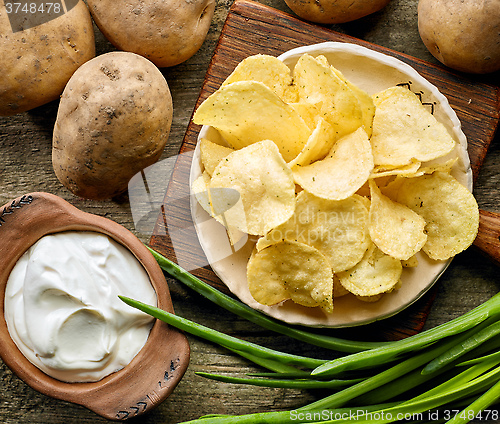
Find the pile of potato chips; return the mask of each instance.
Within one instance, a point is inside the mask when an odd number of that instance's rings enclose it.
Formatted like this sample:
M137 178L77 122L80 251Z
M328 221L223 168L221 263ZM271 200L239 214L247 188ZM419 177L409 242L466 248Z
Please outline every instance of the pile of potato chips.
M222 137L213 140L201 139L199 148L203 173L194 183L192 189L203 208L226 228L230 240L233 245L246 233L256 239L255 247L247 265L247 279L250 292L258 303L273 305L289 300L306 307L319 307L329 314L333 311L334 298L350 293L363 301L375 301L400 286L403 267L417 267L416 252L423 251L432 260L446 260L470 246L477 234L479 218L478 207L472 194L450 174L456 155L456 142L444 127L409 89L397 85L371 96L350 82L322 56L303 54L292 71L276 57L265 55L251 56L241 62L216 92L204 101L194 114L194 123L214 127Z

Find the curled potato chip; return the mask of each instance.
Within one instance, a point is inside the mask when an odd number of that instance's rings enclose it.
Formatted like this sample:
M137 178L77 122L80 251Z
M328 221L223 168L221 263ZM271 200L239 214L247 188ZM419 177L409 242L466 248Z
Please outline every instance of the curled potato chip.
M291 170L284 161L275 143L269 140L264 140L231 153L223 159L215 169L210 182L211 199L213 204L225 205L224 190L219 189L234 189L239 193L242 207L235 206L225 211L224 216L227 224L251 235L263 235L273 228L288 220L295 210L295 187ZM214 192L222 197L216 201Z
M345 78L341 71L337 69L331 64L331 69L335 72L340 79L345 82L345 83L354 94L358 100L361 109L362 117L362 124L369 137L370 137L372 133L373 119L375 112L375 105L371 96L366 92Z
M438 171L443 172L450 173L454 165L458 160L458 158L453 158L443 162L439 161L439 162L432 161L427 163L421 164L420 168L413 174L407 176L414 177L420 176L426 174L431 174Z
M314 247L326 256L333 272L343 271L352 267L361 260L370 243L367 224L368 220L368 210L363 199L356 195L344 200L334 201L319 198L303 190L297 196L295 212L291 218L281 225L274 228L257 242L257 249L259 250L283 240L294 240Z
M326 158L306 166L293 168L294 179L302 188L319 197L334 200L341 200L349 197L364 185L368 179L374 167L370 142L364 130L361 126L358 130L336 141Z
M283 283L281 270L279 270L279 264L275 264L276 258L274 249L257 253L255 248L247 264L247 277L248 287L251 295L258 303L269 306L278 304L290 298L289 294Z
M404 260L402 261L402 265L404 268L408 268L417 267L418 265L418 258L415 256L413 256L406 260Z
M373 121L373 130L371 138L374 160L376 165L389 165L400 166L409 164L413 160L426 161L445 156L454 149L456 143L447 130L422 104L416 95L406 88L395 86L373 96L376 109Z
M316 249L305 244L293 241L281 241L266 248L254 254L247 265L247 276L249 291L257 302L268 305L276 304L288 298L292 299L295 303L309 307L319 306L327 312L333 312L333 275L326 258Z
M421 162L415 160L411 160L409 164L400 166L385 166L379 165L375 166L371 173L370 178L375 178L388 177L397 175L406 176L414 176L420 170Z
M278 147L285 161L290 161L298 155L305 145L309 137L311 130L294 108L281 100L271 89L261 82L253 81L239 81L227 85L220 88L203 102L194 113L193 120L196 124L212 126L218 130L231 147L238 149L263 140L272 140Z
M289 166L293 169L296 167L305 166L309 165L315 161L324 158L331 149L335 141L335 135L333 127L325 120L319 117L317 125L313 132L311 134L305 146L296 158L289 162Z
M206 212L213 216L213 213L211 205L210 198L208 192L208 186L210 182L210 175L205 170L192 184L191 189L196 198L198 202Z
M294 102L288 104L293 107L303 119L310 129L313 130L317 127L317 122L320 117L320 113L318 108L316 105L304 102Z
M233 226L230 225L226 222L224 214L228 208L242 207L241 203L239 200L239 194L236 190L228 189L223 189L223 193L217 193L218 189L211 190L209 189L211 177L205 170L193 183L191 189L198 202L206 212L221 224L225 226L229 240L231 245L234 245L245 236L245 234ZM219 204L223 197L223 205Z
M320 110L320 115L325 119L334 127L338 139L339 138L354 131L362 125L363 121L362 111L358 100L356 96L343 80L326 64L321 59L317 59L307 53L300 57L295 66L293 72L294 83L298 91L299 101L301 101L317 105Z
M400 261L382 252L373 243L366 252L363 258L359 263L349 270L337 273L340 283L350 292L357 296L375 296L392 290L399 282L402 272L402 266Z
M281 61L274 56L262 54L257 54L248 57L241 61L223 83L222 86L241 81L258 81L263 83L278 95L284 101L288 103L296 101L297 95L295 88L292 83L292 78L290 69Z
M477 203L473 195L451 175L445 172L436 172L418 177L398 180L387 187L387 195L397 202L405 205L423 217L426 223L425 230L427 234L427 240L422 249L430 258L438 260L445 260L461 252L472 244L477 234L479 222L479 212Z
M214 170L221 160L234 150L234 149L214 143L207 139L203 138L200 141L200 158L206 172L211 176Z
M371 239L380 250L396 259L407 260L421 250L427 239L427 236L424 231L425 221L421 216L406 206L397 203L382 194L374 181L370 180L371 205L369 215L369 231Z

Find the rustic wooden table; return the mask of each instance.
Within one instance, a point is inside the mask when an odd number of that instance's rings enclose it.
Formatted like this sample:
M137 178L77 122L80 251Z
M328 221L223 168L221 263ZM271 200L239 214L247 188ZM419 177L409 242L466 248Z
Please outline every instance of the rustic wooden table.
M62 186L53 173L51 161L51 146L52 130L58 106L56 101L35 110L10 117L0 117L0 206L27 192L43 191L58 195L82 210L109 218L123 225L137 235L143 242L148 243L152 228L136 228L128 195L108 201L90 201L75 197ZM170 398L150 413L130 421L139 423L177 423L211 413L237 414L297 407L316 397L316 393L285 389L255 388L243 386L232 386L207 380L194 374L198 371L209 371L241 373L255 369L245 361L234 356L230 352L189 335L191 347L191 362L184 377ZM438 283L437 294L424 327L431 327L460 315L489 298L499 290L498 268L476 250L472 248L457 256ZM177 155L215 47L232 0L219 0L208 36L201 49L188 61L175 67L162 69L171 89L174 105L174 118L168 145L162 159ZM0 423L97 423L107 421L82 407L49 398L33 390L14 375L2 362L0 368ZM384 10L355 22L330 27L335 30L436 64L436 60L428 52L419 37L417 26L417 0L393 0ZM208 303L173 280L168 279L176 313L230 334L272 347L296 353L322 355L321 351L258 328ZM491 144L475 186L475 195L481 208L500 213L500 133ZM96 29L97 54L114 49ZM264 4L292 14L283 0L260 0Z

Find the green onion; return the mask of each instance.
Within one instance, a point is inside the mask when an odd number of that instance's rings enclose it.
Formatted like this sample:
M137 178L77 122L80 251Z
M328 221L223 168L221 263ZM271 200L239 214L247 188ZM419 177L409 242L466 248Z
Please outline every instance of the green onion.
M125 302L180 329L219 344L239 355L273 372L263 372L244 377L235 377L199 372L200 376L229 383L301 389L321 388L334 390L332 394L292 411L265 412L238 416L210 415L188 422L192 424L256 423L289 424L297 422L343 424L352 423L353 417L338 415L328 420L315 418L314 413L360 411L377 413L356 418L356 423L379 424L395 422L400 415L412 417L435 408L460 408L458 413L447 422L451 424L467 423L500 398L500 341L496 336L500 334L500 293L464 315L434 328L399 341L378 343L349 341L306 331L275 321L211 287L157 253L152 251L161 268L216 304L263 327L315 345L350 354L331 360L316 359L280 352L229 336L188 320L128 298L120 297ZM305 419L298 422L294 413L304 414ZM400 398L400 402L386 403L393 398ZM334 379L340 373L347 374L341 379ZM430 422L423 417L415 422ZM409 391L413 397L403 399ZM425 389L432 382L434 387Z
M370 342L352 341L302 330L279 322L251 308L245 304L219 291L188 272L178 265L152 249L148 247L151 252L160 266L164 271L209 300L239 316L262 327L313 345L330 349L340 352L352 353L383 346L391 342Z
M230 350L239 355L260 366L269 370L274 371L274 374L279 373L296 373L300 371L297 368L277 361L272 359L266 358L261 357L250 353L228 348ZM310 375L310 372L302 371L307 374Z
M305 389L336 389L350 385L360 381L360 379L344 380L339 379L323 381L321 380L294 379L295 380L285 379L275 379L247 378L228 376L202 372L196 372L197 375L214 380L236 384L242 384L278 388Z
M497 316L500 312L500 293L497 294L473 310L455 319L420 333L401 340L395 341L385 346L364 351L336 359L321 365L313 371L313 374L324 374L333 375L342 371L348 370L368 368L394 360L405 353L421 349L447 337L458 334L466 330L473 328L492 316Z
M280 352L251 343L222 333L163 310L123 296L118 296L123 302L171 325L179 329L229 348L249 353L267 359L271 359L287 365L293 365L302 366L308 368L314 368L325 362L325 360L317 359Z
M495 321L493 324L489 325L485 328L479 329L470 337L458 345L453 346L450 350L444 353L432 361L423 369L422 373L425 374L434 372L438 369L455 360L470 351L471 351L488 340L500 334L500 321Z

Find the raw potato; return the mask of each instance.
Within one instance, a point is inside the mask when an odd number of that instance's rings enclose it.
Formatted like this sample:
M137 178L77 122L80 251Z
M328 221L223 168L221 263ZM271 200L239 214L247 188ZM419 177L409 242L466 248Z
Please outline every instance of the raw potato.
M294 13L303 19L317 23L326 24L343 23L352 21L363 17L378 11L387 5L390 0L339 0L335 1L329 0L285 0L286 3Z
M97 57L87 62L74 73L63 92L54 129L52 159L56 177L73 193L84 198L97 199L111 198L125 191L131 177L159 159L168 139L173 113L171 94L166 80L155 65L141 56L127 52L111 52Z
M60 95L71 76L78 67L95 56L95 44L93 26L87 6L83 1L78 1L66 14L44 14L45 22L35 22L34 19L40 19L40 14L29 15L27 19L21 20L19 14L8 14L4 0L0 0L0 115L7 116L27 111L57 99Z
M215 0L123 0L117 8L115 0L87 0L92 17L103 34L117 49L136 53L149 59L159 67L169 67L184 62L196 53L204 42L211 23L215 7Z
M433 56L446 66L462 72L481 74L488 73L500 70L500 0L420 0L418 6L418 29L423 42Z

